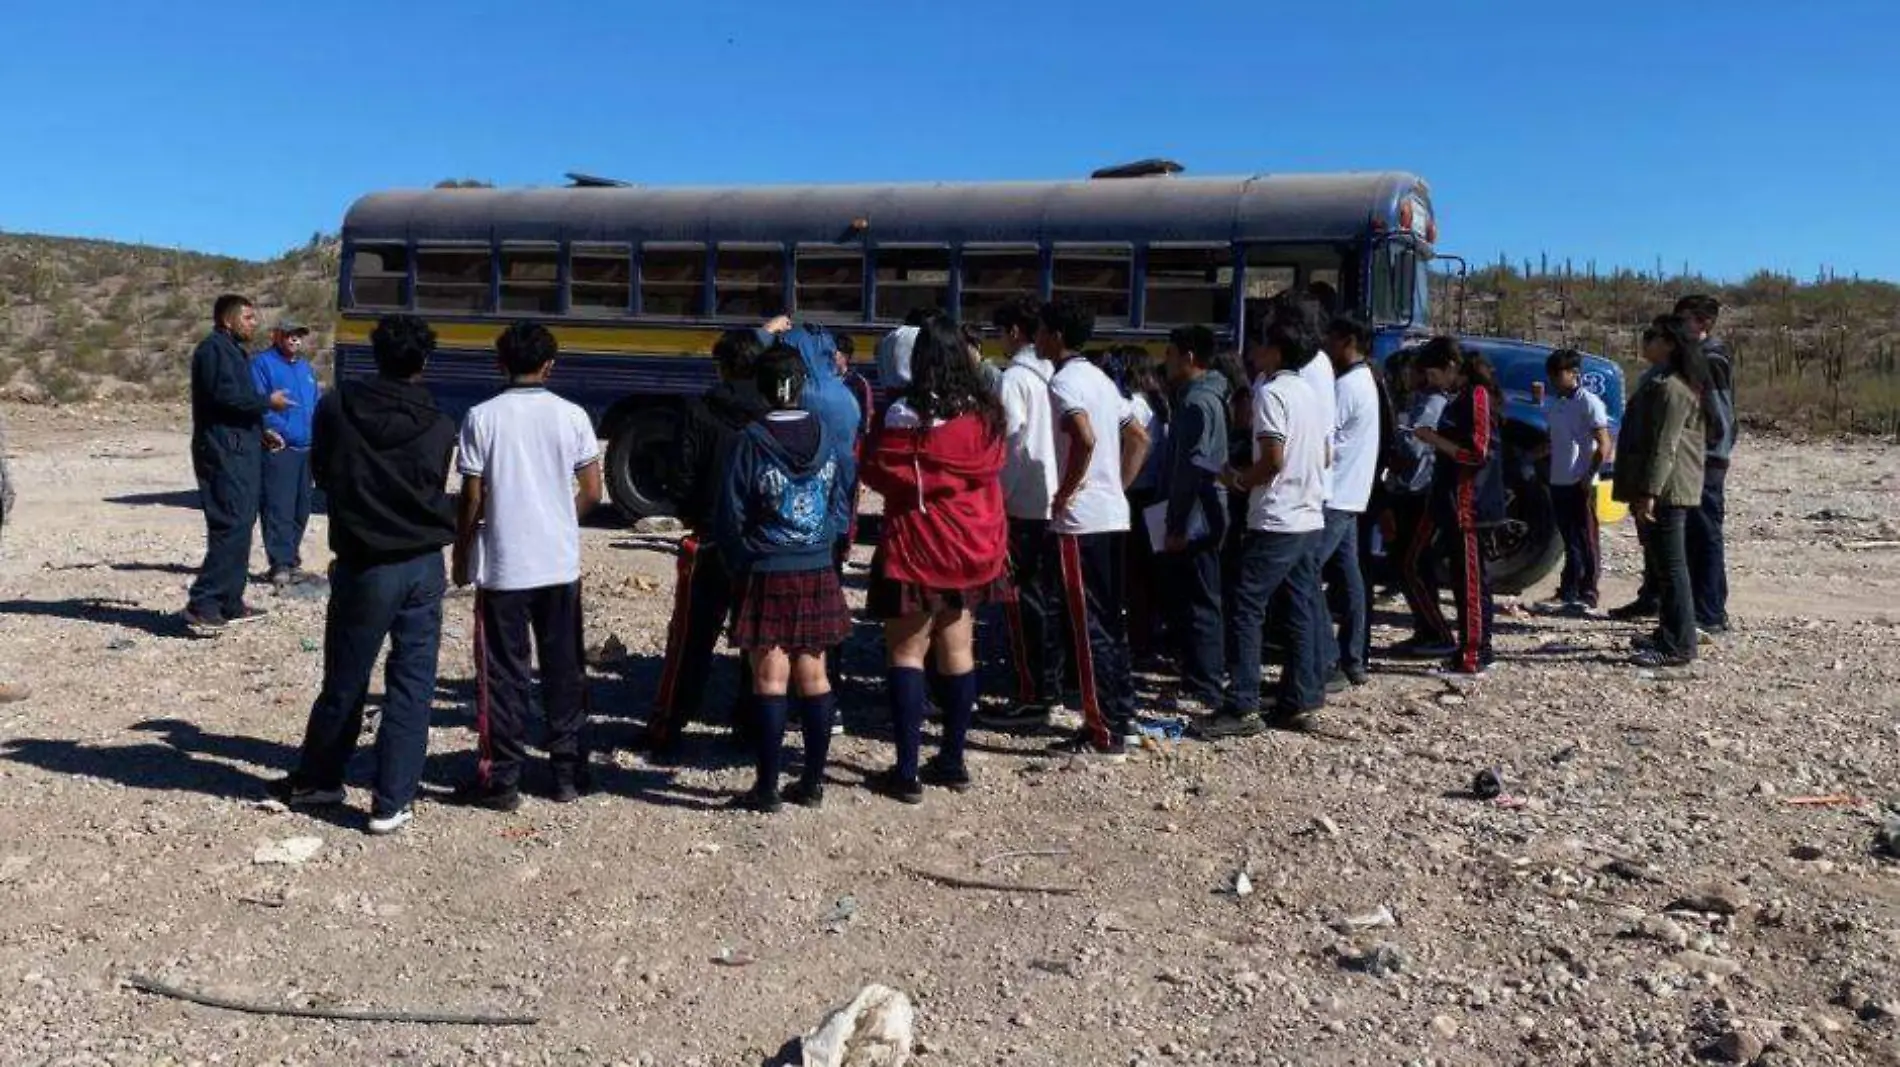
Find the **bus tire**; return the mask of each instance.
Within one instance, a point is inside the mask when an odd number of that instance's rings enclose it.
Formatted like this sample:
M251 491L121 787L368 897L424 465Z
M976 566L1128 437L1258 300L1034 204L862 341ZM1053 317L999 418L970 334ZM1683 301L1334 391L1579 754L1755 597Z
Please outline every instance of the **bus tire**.
M1506 522L1489 534L1486 547L1493 592L1503 595L1521 594L1549 576L1562 560L1562 541L1556 528L1548 491L1535 466L1524 469L1507 455L1505 466Z
M670 405L656 405L635 411L617 422L607 448L605 478L610 499L629 521L676 514L677 505L665 488L665 465L675 446L680 412Z

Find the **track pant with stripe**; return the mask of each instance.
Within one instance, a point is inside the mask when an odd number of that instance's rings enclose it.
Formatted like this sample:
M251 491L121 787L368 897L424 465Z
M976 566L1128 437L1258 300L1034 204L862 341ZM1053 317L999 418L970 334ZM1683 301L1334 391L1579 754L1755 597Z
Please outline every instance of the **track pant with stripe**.
M1593 486L1587 483L1569 485L1550 485L1549 492L1554 522L1564 545L1565 557L1558 592L1559 599L1568 602L1581 602L1592 607L1598 606L1598 586L1600 570L1600 538Z
M1440 606L1440 592L1436 572L1440 531L1432 510L1423 500L1407 500L1404 504L1394 503L1395 520L1405 532L1399 554L1399 569L1402 592L1411 613L1415 637L1440 643L1455 643L1455 638Z
M1123 612L1124 533L1056 534L1061 567L1063 600L1066 607L1086 729L1097 748L1119 747L1133 728L1133 691Z
M478 590L476 628L477 722L480 745L479 782L487 790L518 788L522 765L526 759L533 676L531 658L540 662L541 698L547 725L545 746L557 781L573 781L581 776L587 756L583 739L585 708L581 591L578 582L525 590Z
M733 578L718 547L689 536L680 542L673 610L669 623L662 673L648 725L653 744L669 744L697 712L703 711L703 696L709 686L718 641L732 606ZM750 677L740 689L750 692Z
M1017 681L1017 700L1025 705L1053 706L1061 703L1064 666L1063 637L1065 632L1061 570L1056 543L1047 520L1009 518L1008 523L1008 548L1010 565L1018 600L1004 605Z
M1474 480L1466 478L1452 490L1450 501L1438 500L1428 509L1426 521L1440 524L1439 539L1452 576L1457 625L1455 634L1447 629L1435 593L1423 604L1433 633L1449 633L1458 646L1450 666L1458 670L1473 674L1493 660L1492 633L1494 626L1494 605L1487 565L1477 526ZM1450 514L1444 514L1448 503Z

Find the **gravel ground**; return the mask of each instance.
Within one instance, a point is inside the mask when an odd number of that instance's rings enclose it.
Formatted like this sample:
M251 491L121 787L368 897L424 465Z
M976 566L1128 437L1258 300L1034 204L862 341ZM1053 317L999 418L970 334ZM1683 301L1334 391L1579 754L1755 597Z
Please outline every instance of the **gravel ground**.
M619 637L629 655L594 671L592 691L603 791L570 808L534 799L510 817L427 804L404 835L374 840L359 832L367 796L353 788L353 811L313 815L266 811L263 786L288 768L319 674L322 601L257 595L272 617L211 642L186 639L173 621L202 545L179 410L7 409L22 503L0 558L0 673L34 687L32 700L0 707L0 1064L760 1064L871 980L916 998L922 1064L1453 1064L1900 1063L1900 865L1875 855L1876 835L1900 792L1900 552L1840 546L1900 537L1900 451L1876 446L1745 440L1729 494L1735 632L1690 670L1651 676L1620 665L1631 627L1503 614L1499 646L1507 665L1480 685L1456 690L1395 664L1333 707L1324 734L1160 747L1120 769L1069 764L1027 738L980 736L975 791L906 809L854 787L886 761L875 633L861 634L847 658L850 735L836 747L828 807L767 818L715 810L749 775L710 730L695 736L688 766L662 769L614 747L645 713L670 605L671 542L602 526L585 532L589 641ZM235 1014L135 992L130 974L273 1005L534 1013L540 1026L512 1029L300 1020ZM451 599L427 789L444 789L473 765L469 598ZM1627 526L1608 532L1606 598L1619 603L1634 588L1636 549ZM300 836L323 842L300 866L254 863L258 846ZM1071 895L943 887L915 871L1077 891ZM1468 795L1474 773L1495 765L1507 780L1500 802ZM312 568L323 565L321 517L306 542Z

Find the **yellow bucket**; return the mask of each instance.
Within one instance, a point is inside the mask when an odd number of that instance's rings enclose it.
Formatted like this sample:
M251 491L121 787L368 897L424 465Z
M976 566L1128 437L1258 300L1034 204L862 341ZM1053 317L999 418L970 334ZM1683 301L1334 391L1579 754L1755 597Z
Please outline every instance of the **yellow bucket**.
M1613 500L1610 483L1600 481L1596 487L1596 508L1599 525L1613 525L1622 521L1629 515L1629 510L1625 504Z

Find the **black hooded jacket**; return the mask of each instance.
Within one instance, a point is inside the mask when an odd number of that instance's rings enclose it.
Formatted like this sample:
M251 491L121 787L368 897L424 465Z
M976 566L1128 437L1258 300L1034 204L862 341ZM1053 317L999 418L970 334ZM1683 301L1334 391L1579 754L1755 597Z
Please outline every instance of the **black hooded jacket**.
M321 399L314 418L312 460L315 484L326 493L330 545L339 561L356 565L397 562L439 550L455 540L455 512L445 488L457 435L455 424L437 409L428 391L420 385L384 378L347 381Z
M714 511L724 479L724 460L736 436L769 410L769 406L751 383L721 382L688 406L680 425L672 484L669 488L680 509L680 518L689 528L704 536L711 532Z

